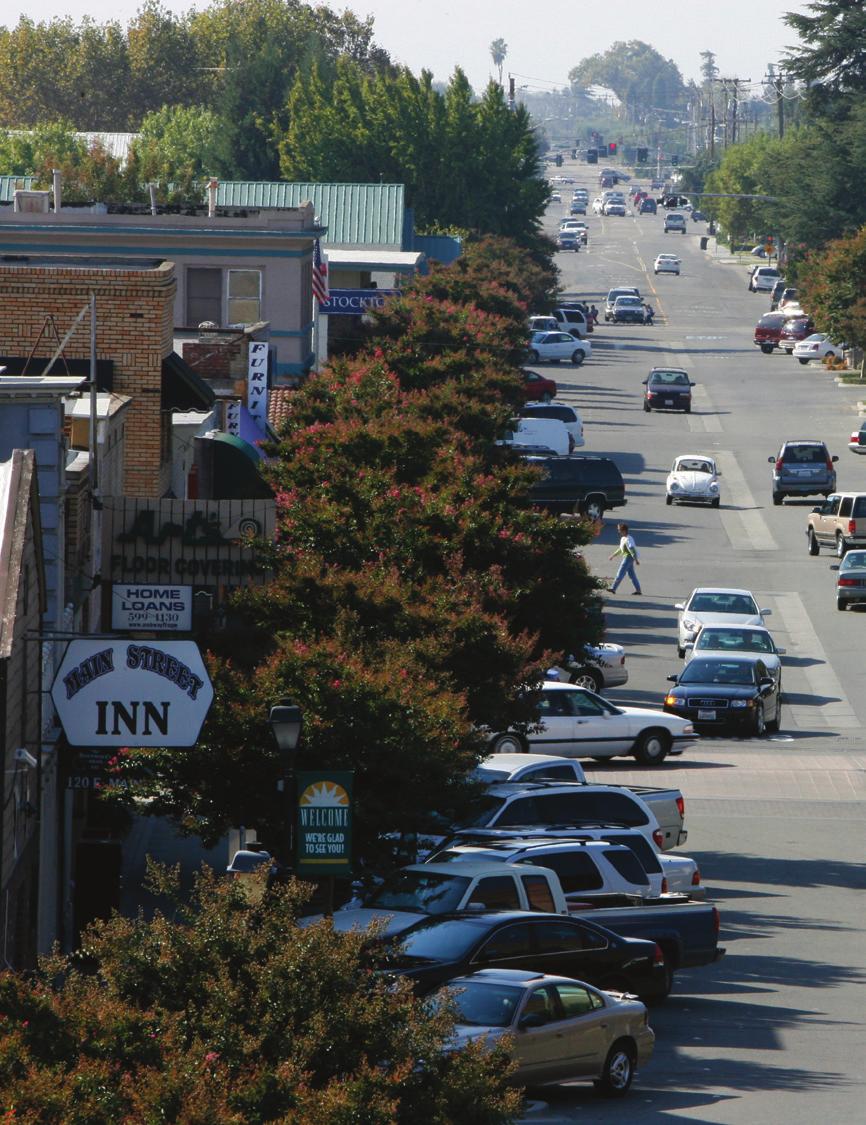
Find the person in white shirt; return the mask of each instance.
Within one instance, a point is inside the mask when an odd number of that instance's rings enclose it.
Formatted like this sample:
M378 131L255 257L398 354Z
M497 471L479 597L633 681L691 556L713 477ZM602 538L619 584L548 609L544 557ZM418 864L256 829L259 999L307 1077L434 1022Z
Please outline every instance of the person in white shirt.
M621 536L618 548L609 557L610 561L620 555L620 564L611 587L611 593L615 593L619 585L627 575L630 578L634 586L633 594L640 595L642 591L634 568L639 565L638 554L634 538L630 535L627 523L620 523L616 526Z

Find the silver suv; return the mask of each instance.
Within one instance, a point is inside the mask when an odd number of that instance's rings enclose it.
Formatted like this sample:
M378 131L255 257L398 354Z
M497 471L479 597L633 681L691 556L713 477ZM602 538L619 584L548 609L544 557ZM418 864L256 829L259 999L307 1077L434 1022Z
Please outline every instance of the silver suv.
M780 505L786 496L805 496L819 494L829 497L836 489L836 474L834 463L838 461L838 456L831 457L824 442L812 439L784 441L777 455L768 457L768 462L774 465L772 476L772 496L774 505Z
M831 547L841 559L849 549L856 547L866 547L866 493L849 492L845 493L835 493L826 498L823 504L813 509L808 518L806 533L810 555L818 555L821 547Z
M666 214L664 221L664 233L671 231L676 232L686 233L686 220L684 215L680 213Z

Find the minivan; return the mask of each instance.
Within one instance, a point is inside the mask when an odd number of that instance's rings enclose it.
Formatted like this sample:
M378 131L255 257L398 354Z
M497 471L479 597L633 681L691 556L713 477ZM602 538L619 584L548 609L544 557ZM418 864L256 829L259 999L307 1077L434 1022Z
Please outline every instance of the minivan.
M562 421L555 418L522 417L511 421L503 439L503 443L518 446L529 446L548 449L552 454L565 455L572 452L575 444L573 438Z
M532 402L527 403L520 409L521 418L555 419L562 422L573 439L574 447L580 447L584 445L583 423L579 413L574 407L566 403L554 401L549 403Z
M810 439L784 441L777 455L768 457L768 462L773 464L772 481L772 497L774 505L780 505L786 496L804 496L818 494L828 497L836 490L836 474L834 463L838 461L838 456L831 456L824 442Z
M571 454L567 456L555 456L533 455L526 458L527 462L543 470L543 476L530 487L529 501L533 506L556 512L574 513L595 521L600 520L607 509L626 505L625 484L620 470L612 460L606 457Z

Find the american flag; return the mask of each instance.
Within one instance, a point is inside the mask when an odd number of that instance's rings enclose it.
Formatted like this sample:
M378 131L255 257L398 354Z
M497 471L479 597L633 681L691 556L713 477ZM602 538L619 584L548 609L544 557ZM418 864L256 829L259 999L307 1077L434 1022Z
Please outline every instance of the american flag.
M314 296L319 304L326 302L329 296L328 275L328 266L326 258L322 255L320 243L316 238L314 246L314 253L312 269L312 287Z

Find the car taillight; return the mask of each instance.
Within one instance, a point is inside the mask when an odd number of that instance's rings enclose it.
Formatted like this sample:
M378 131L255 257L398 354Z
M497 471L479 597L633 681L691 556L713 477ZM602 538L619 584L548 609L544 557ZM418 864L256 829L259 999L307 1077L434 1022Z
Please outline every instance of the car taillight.
M852 587L858 585L859 583L857 579L847 578L839 578L837 584L841 587Z
M713 907L713 914L714 928L717 936L720 931L720 915L718 909L715 907Z
M700 871L697 867L692 875L691 884L693 886L697 886L701 884L701 875Z
M661 887L661 893L664 894L668 893L669 889L667 878L663 876Z
M783 462L781 458L777 458L775 465L775 469L777 472L781 472L783 468Z
M623 655L620 659L620 664L623 665L625 664L625 656L623 653Z
M660 965L664 965L664 953L660 945L657 942L655 946L654 960L655 964Z
M828 471L833 472L833 463L829 456L826 461L826 467Z
M848 534L852 536L856 534L856 521L853 519L849 519L847 528Z
M684 818L685 812L684 797L681 795L676 798L676 804L681 818Z
M664 841L664 832L660 829L655 829L652 834L653 839L657 847L662 848Z

